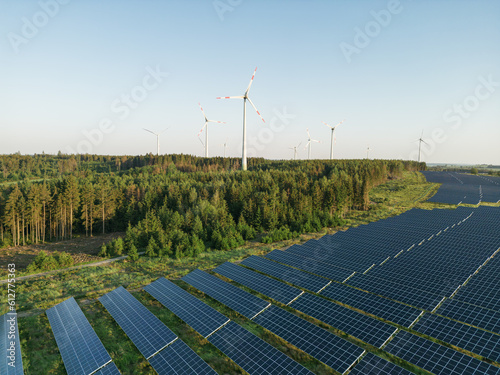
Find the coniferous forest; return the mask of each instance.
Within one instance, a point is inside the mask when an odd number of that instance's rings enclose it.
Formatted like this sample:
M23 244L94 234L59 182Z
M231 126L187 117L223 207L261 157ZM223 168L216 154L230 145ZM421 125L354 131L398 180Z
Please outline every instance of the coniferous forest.
M255 158L249 159L248 172L240 171L240 158L203 158L187 155L141 156L55 155L14 155L0 155L0 247L9 247L71 238L75 235L88 236L111 232L126 232L125 236L114 243L115 251L134 254L140 249L150 256L175 257L194 256L208 248L224 251L238 246L264 232L263 241L270 242L342 224L344 214L351 209L366 210L369 206L369 190L387 180L400 177L403 171L425 170L425 163L395 160L273 161ZM104 248L101 255L107 255Z

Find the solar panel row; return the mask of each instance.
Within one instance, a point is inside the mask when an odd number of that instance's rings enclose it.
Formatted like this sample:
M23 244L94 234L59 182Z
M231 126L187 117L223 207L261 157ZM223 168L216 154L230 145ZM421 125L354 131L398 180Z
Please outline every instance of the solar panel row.
M216 375L215 371L209 366L152 313L122 286L98 298L110 314L124 331L141 353L149 362L155 371L160 375L173 374L207 374Z
M72 297L46 311L55 339L63 360L68 375L87 375L92 373L111 362L111 358L73 297Z
M19 334L18 327L18 318L16 313L11 312L5 314L0 317L0 351L1 355L0 362L0 374L11 375L20 375L24 374Z
M349 374L350 375L409 375L413 374L413 373L394 364L371 353L367 353L360 362L361 363L357 364Z

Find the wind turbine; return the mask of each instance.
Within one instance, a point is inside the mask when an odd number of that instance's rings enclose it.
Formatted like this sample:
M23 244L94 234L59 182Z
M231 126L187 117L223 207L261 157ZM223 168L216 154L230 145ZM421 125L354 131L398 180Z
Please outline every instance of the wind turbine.
M368 144L367 151L367 159L369 159L369 151L371 150Z
M160 133L156 133L150 130L143 128L144 130L153 134L157 137L157 156L159 156L160 150L159 136L167 130L169 129L167 128L161 132Z
M334 142L336 145L335 129L346 120L344 119L336 125L332 127L333 126L331 126L325 122L322 122L331 129L331 143L330 160L334 159L333 158L333 148Z
M228 138L227 137L225 143L222 144L224 149L224 159L226 156L226 152L227 142Z
M290 147L288 148L294 150L294 160L296 160L297 153L297 149L301 144L302 143L301 141L298 145L293 147Z
M203 110L200 103L198 103L199 106L202 112L205 119L205 123L204 125L198 134L198 138L200 136L203 131L203 130L206 126L205 137L205 157L208 157L208 128L207 124L210 122L219 123L224 123L225 125L225 122L218 121L212 120L208 120L208 119Z
M243 114L243 134L242 157L242 170L247 170L247 160L246 137L246 101L248 100L252 106L264 123L265 122L260 113L255 106L248 96L249 91L254 79L257 68L256 67L249 84L243 96L216 97L219 99L244 99Z
M428 143L424 141L422 137L423 137L423 131L424 133L423 129L422 132L421 137L416 141L419 141L419 147L418 162L422 161L421 160L421 146L422 142L427 145L428 145Z
M305 148L303 149L308 148L308 159L310 159L311 154L311 150L312 142L321 143L320 141L312 139L309 132L308 128L306 129L308 136L308 142L305 147Z

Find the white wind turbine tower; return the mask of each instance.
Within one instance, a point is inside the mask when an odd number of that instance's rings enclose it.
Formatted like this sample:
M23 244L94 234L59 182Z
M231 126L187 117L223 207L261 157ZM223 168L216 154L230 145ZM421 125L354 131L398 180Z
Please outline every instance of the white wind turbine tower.
M368 144L367 151L367 159L369 159L369 151L371 150Z
M297 153L297 149L301 144L302 143L301 141L298 145L293 147L290 147L288 148L294 150L294 160L296 160Z
M198 103L199 106L202 112L205 119L205 123L204 125L198 134L198 138L206 127L205 136L205 144L204 142L205 148L205 157L208 157L208 123L211 122L217 123L221 123L225 124L225 122L218 121L212 120L208 120L208 119L203 110L200 103Z
M222 145L224 149L224 158L226 157L226 153L227 143L228 138L227 137L225 143L222 144Z
M321 143L320 141L312 139L309 132L308 128L306 129L308 136L308 142L305 147L305 148L303 149L308 148L308 159L310 159L311 154L311 150L312 142Z
M254 79L257 68L256 67L249 84L243 96L217 97L217 99L244 99L243 114L243 129L242 162L242 170L247 170L247 160L246 137L246 101L248 100L257 113L264 123L265 122L260 113L255 106L248 96L249 91Z
M427 145L428 145L428 143L424 141L422 137L423 137L423 129L422 132L421 137L416 141L419 141L419 145L418 162L422 161L421 160L421 146L422 142Z
M333 148L334 142L336 145L335 129L346 120L344 119L336 125L332 127L333 126L331 126L325 122L322 122L331 129L331 145L330 156L330 160L334 159L333 158Z
M159 133L156 133L150 130L143 128L144 130L153 134L157 137L157 156L159 156L160 152L160 147L159 138L160 134L164 133L168 128Z

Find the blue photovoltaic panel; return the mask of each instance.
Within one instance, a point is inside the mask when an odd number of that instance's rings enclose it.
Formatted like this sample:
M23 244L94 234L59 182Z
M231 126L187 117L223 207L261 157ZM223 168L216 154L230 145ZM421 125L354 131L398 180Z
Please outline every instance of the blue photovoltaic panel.
M167 308L204 337L206 337L229 321L229 319L211 307L201 301L180 287L165 278L160 278L143 289L150 294Z
M500 334L500 312L486 309L456 300L450 299L444 302L436 312L436 313L450 318L456 320Z
M314 292L318 292L331 282L324 278L280 264L270 260L256 256L250 256L241 262L241 264L274 277Z
M353 310L347 308L325 299L308 293L306 293L289 305L293 308L301 312L340 330L359 339L377 347L381 347L385 342L397 329L392 326Z
M68 375L87 375L92 373L111 361L111 358L107 352L77 303L73 297L47 310L46 313L48 318Z
M500 336L474 327L432 314L426 314L420 319L412 329L423 334L427 335L458 347L498 362L500 361Z
M295 315L276 306L272 306L253 320L268 330L332 368L342 373L346 371L361 355L365 350L337 336L332 333L309 322Z
M214 276L197 269L181 278L182 280L220 302L241 314L250 319L270 305L269 303L233 285L229 284Z
M387 345L384 350L415 365L435 374L451 375L480 374L496 375L500 374L500 368L488 364L479 360L438 344L434 342L409 333L405 331L400 331Z
M310 259L288 252L280 250L274 250L266 255L264 256L267 258L308 272L341 282L343 281L353 273L352 271L333 266L319 261L312 261Z
M112 362L108 364L103 368L94 374L92 375L120 375L120 373L118 369L114 363Z
M247 372L251 375L267 375L271 374L276 375L312 375L313 373L278 350L269 344L237 324L231 321L207 339L222 352Z
M352 288L343 284L336 283L332 283L320 293L327 297L354 307L379 317L407 327L422 313L422 311L369 293Z
M147 359L175 340L177 336L143 305L135 298L123 287L120 287L100 297L99 299L106 309L127 335L142 354Z
M152 357L149 361L154 370L160 375L217 375L217 373L205 362L187 345L179 339Z
M0 374L13 375L24 375L23 367L18 327L17 314L13 312L2 315L0 322L0 351L1 355L0 362ZM10 343L14 342L13 348ZM10 362L13 365L9 365Z
M288 304L299 296L302 292L301 290L278 281L243 267L238 266L231 263L227 262L214 269L214 272L233 280L247 287L271 298L284 304Z
M390 362L371 353L367 353L367 355L363 357L359 364L358 363L348 375L409 375L413 374L413 373Z

